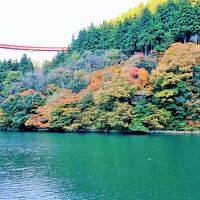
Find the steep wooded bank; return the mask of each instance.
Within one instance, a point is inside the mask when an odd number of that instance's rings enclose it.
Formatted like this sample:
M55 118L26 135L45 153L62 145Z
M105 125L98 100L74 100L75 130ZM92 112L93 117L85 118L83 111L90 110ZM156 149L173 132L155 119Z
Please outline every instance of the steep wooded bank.
M63 85L59 83L60 78L52 80L55 82L46 82L44 88L39 93L34 90L33 87L15 94L9 96L2 101L1 106L0 124L2 127L27 128L41 128L67 130L89 130L93 129L100 130L118 130L122 131L131 130L137 131L158 130L200 130L200 92L199 88L200 82L200 46L192 43L185 44L175 43L160 57L154 52L148 56L141 53L135 55L125 61L93 72L88 74L88 83L86 87L76 94L71 90L67 89L67 85ZM59 74L65 83L64 74Z

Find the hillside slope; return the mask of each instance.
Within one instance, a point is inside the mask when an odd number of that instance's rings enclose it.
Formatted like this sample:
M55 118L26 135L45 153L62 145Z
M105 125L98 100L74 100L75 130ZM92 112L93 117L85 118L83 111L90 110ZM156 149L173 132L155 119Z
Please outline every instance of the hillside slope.
M138 7L128 10L128 12L120 15L115 19L103 22L100 26L94 26L92 23L91 26L80 31L77 38L72 38L71 51L83 52L87 50L106 49L121 49L128 54L140 51L146 54L150 52L152 49L162 51L168 48L173 42L187 42L192 41L197 44L200 43L200 1L188 0L149 0L145 6L142 2Z
M190 43L187 44L175 43L167 50L161 58L157 56L156 52L148 57L141 53L136 55L125 61L97 71L92 73L89 79L89 85L78 94L66 89L58 89L46 95L39 95L32 90L15 95L3 102L1 108L0 123L2 127L33 128L39 128L58 129L67 131L72 130L86 130L90 129L107 131L112 130L126 131L127 130L141 131L152 130L195 130L200 129L200 92L199 88L200 84L200 46ZM152 59L160 61L149 64Z

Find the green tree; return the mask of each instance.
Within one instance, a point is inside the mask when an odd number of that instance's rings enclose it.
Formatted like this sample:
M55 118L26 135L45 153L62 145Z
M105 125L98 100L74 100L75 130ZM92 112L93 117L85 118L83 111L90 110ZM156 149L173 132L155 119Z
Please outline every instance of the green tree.
M33 64L30 58L28 58L26 54L24 54L21 59L19 63L19 68L17 69L23 73L23 74L27 72L33 72L34 68L33 69Z
M30 95L22 97L19 95L15 95L7 101L1 104L1 109L2 109L4 113L3 118L7 123L9 127L22 129L25 128L25 124L24 126L25 121L29 118L29 114L30 114L35 111L35 110L40 104L41 106L43 101L39 95Z
M5 79L4 78L3 87L4 88L3 91L1 93L5 96L7 96L11 94L19 93L21 90L21 88L19 82L22 76L22 73L19 71L9 71Z

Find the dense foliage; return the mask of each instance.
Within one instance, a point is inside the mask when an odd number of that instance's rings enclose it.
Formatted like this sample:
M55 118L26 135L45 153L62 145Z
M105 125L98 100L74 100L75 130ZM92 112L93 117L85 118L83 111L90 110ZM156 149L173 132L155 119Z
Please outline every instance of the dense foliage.
M7 61L6 60L2 61L0 61L0 85L1 95L7 95L13 92L13 93L17 92L14 90L18 90L18 87L16 83L19 81L23 74L27 73L28 72L33 72L33 64L29 58L24 54L19 63L17 60L13 61L11 59Z
M146 54L153 49L160 50L164 50L170 46L173 42L184 42L193 41L196 43L200 43L200 1L190 0L149 0L146 6L142 2L138 7L129 10L129 11L110 21L106 21L98 26L94 26L92 23L90 27L81 30L76 39L73 36L71 48L72 51L84 52L85 50L108 49L123 49L128 54L132 54L139 51L143 52Z
M36 129L44 129L42 128L65 130L101 130L105 131L116 130L124 131L129 130L135 131L160 130L196 130L200 129L200 92L199 88L200 72L200 46L192 43L183 44L175 43L161 56L154 53L147 56L140 53L133 56L127 60L109 67L99 69L95 71L91 70L87 77L88 84L78 93L69 90L67 85L69 81L67 67L51 69L46 75L43 75L45 80L40 90L24 87L23 91L13 94L5 95L1 104L0 123L1 127L8 127ZM17 73L12 76L14 82L21 83ZM29 77L26 73L22 79ZM35 84L29 82L30 86Z

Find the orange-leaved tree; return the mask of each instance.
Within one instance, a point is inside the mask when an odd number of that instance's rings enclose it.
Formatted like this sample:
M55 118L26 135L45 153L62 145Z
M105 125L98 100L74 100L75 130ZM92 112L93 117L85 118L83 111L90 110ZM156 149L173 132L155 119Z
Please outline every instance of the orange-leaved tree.
M181 130L186 129L190 129L191 125L199 122L199 114L196 112L199 112L197 108L200 95L199 92L199 85L195 83L198 79L200 71L199 69L200 65L200 46L192 43L183 44L179 43L175 43L166 51L157 68L151 75L151 82L153 86L154 95L154 99L157 104L161 107L165 108L170 111L173 117L170 126L177 129ZM188 120L188 116L193 116L189 123Z

